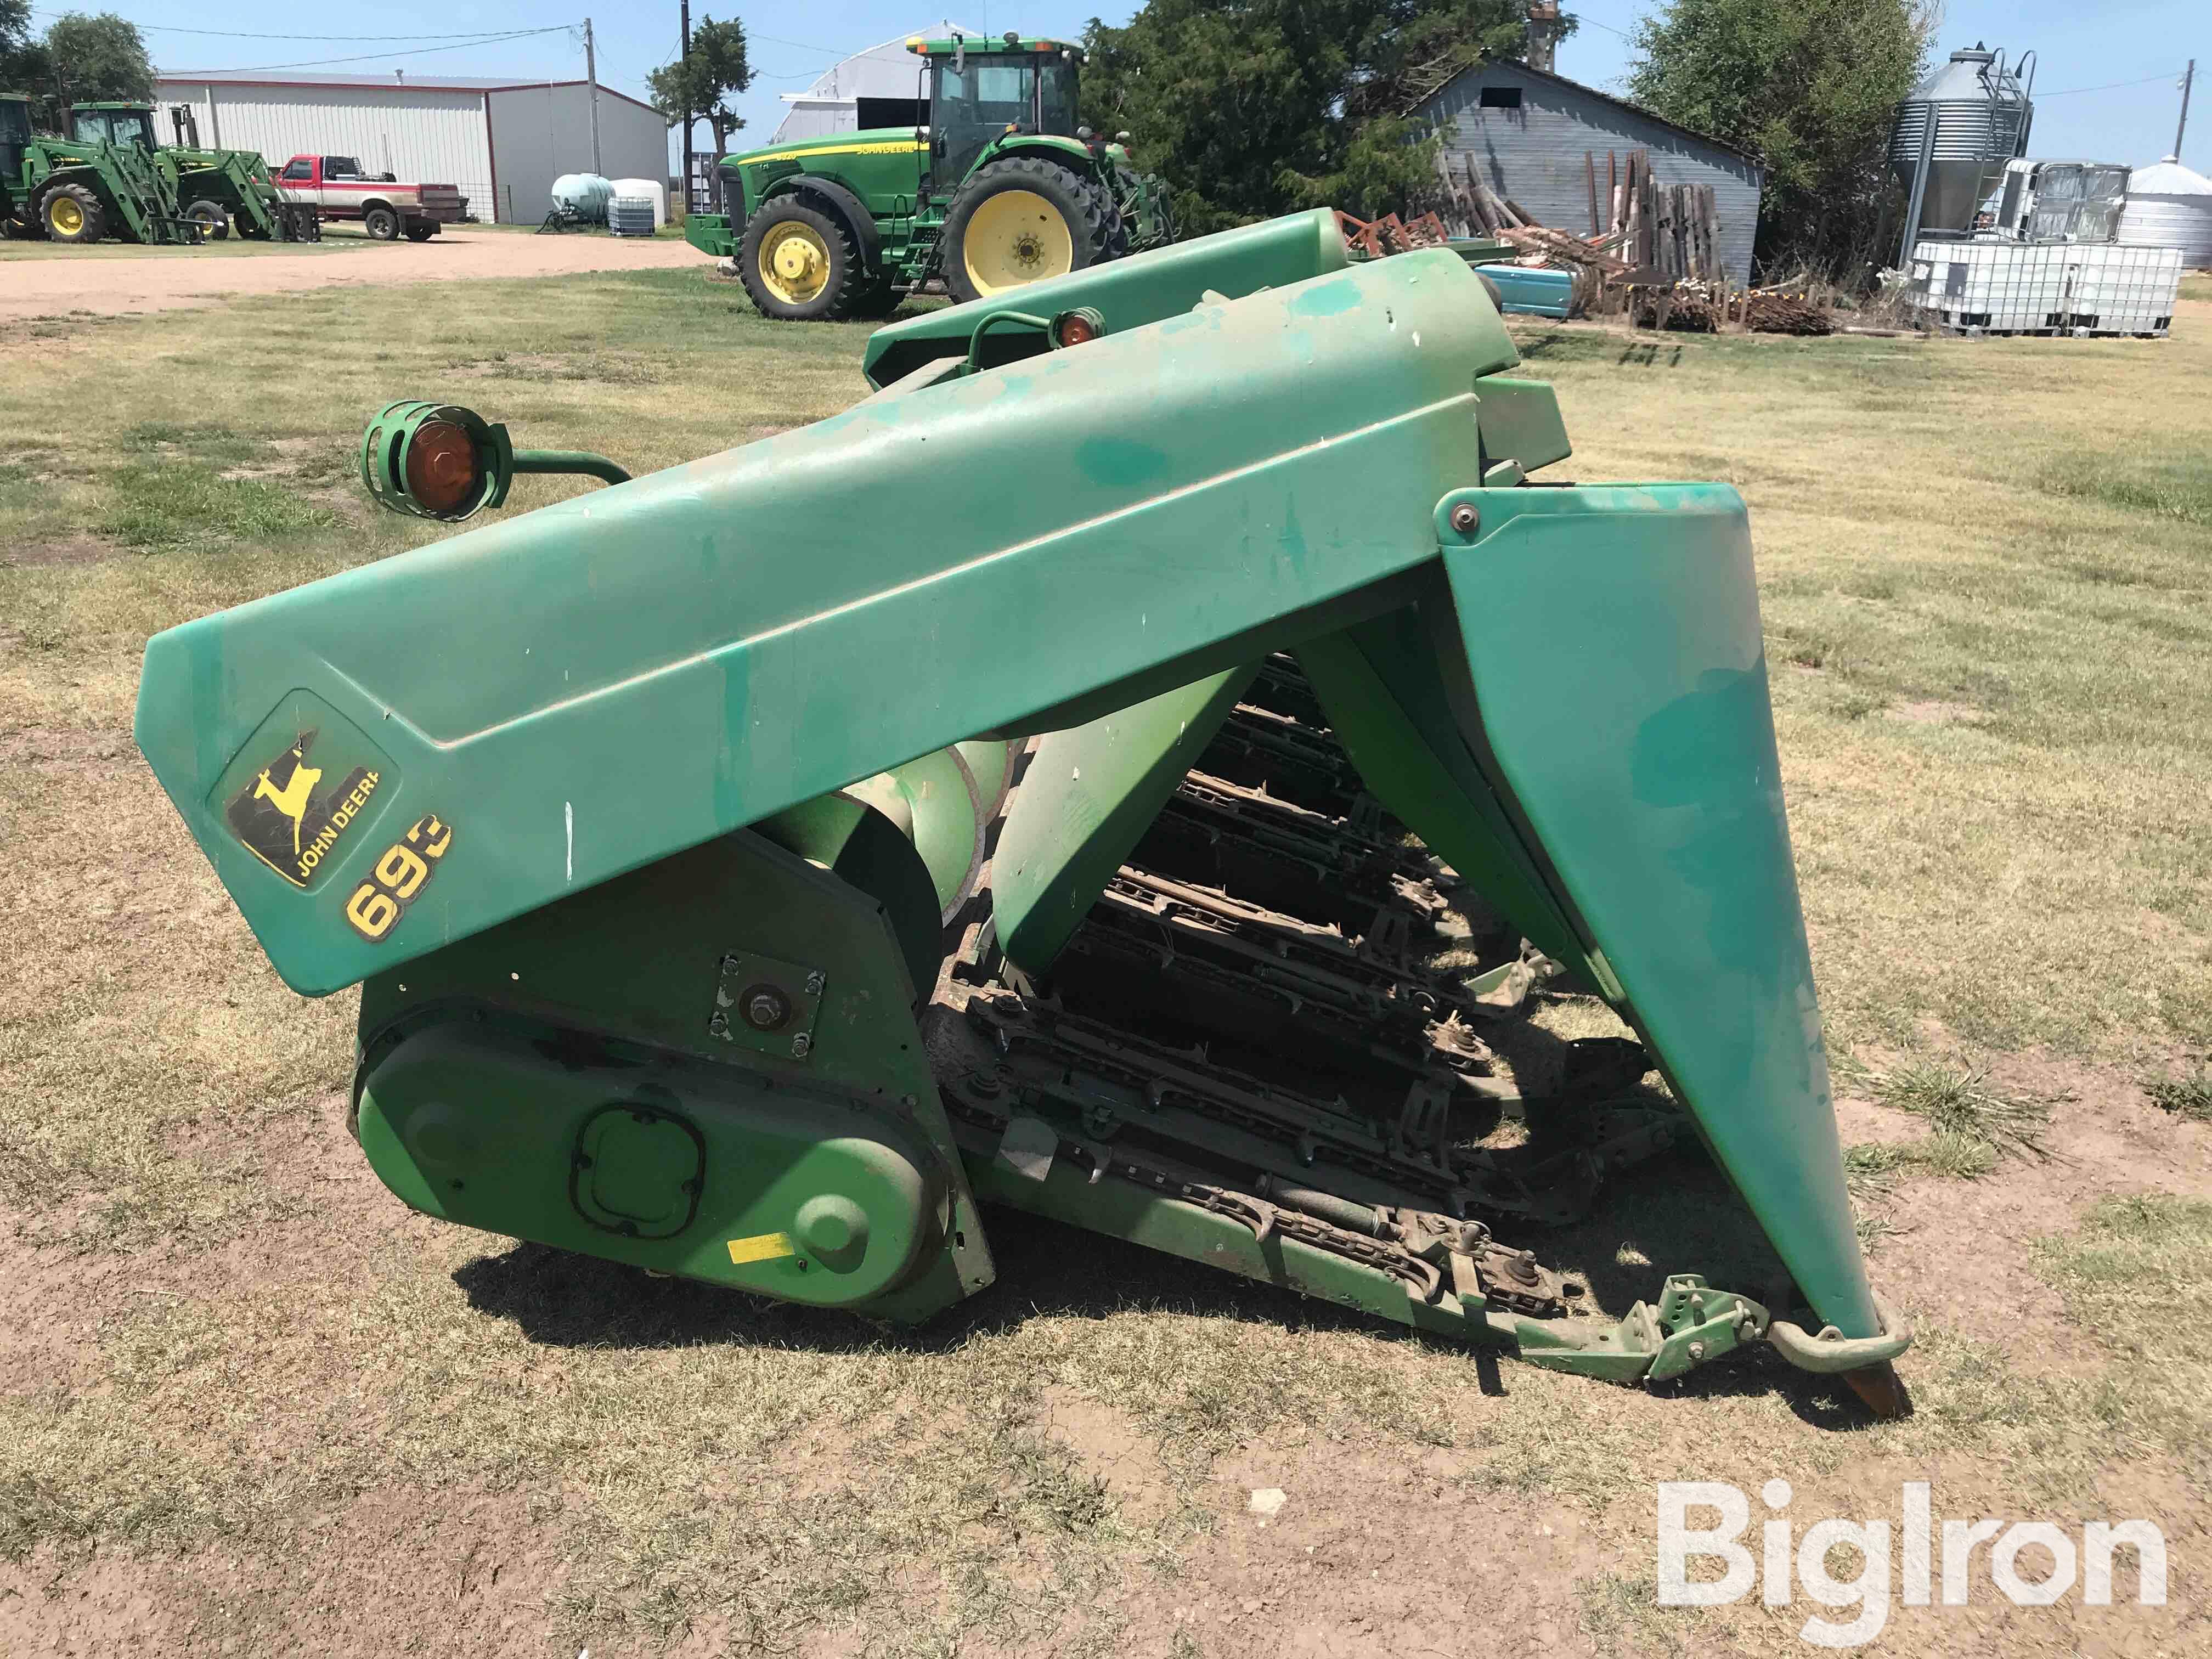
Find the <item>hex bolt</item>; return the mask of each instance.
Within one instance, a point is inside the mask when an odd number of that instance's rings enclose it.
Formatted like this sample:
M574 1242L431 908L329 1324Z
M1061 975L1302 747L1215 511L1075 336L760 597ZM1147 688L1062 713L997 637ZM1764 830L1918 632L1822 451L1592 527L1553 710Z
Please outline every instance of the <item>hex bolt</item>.
M1687 1355L1693 1360L1701 1360L1705 1357L1706 1346L1703 1340L1694 1340L1687 1346Z
M710 1016L708 1026L710 1035L720 1037L727 1036L728 1025L726 1018L722 1013L717 1012Z
M817 996L821 994L826 984L826 976L822 970L817 969L809 972L805 983L806 994Z
M1449 513L1449 522L1453 530L1462 535L1472 535L1480 523L1479 509L1472 503L1463 501L1455 506Z
M792 1054L794 1058L804 1059L810 1054L812 1045L812 1039L807 1032L795 1034L792 1041Z

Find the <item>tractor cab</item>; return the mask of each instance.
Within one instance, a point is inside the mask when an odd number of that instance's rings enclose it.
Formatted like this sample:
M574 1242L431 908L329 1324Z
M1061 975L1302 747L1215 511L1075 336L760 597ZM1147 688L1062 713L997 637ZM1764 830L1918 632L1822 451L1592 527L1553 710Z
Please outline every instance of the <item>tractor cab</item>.
M108 143L119 149L134 146L149 155L161 148L151 106L118 102L76 104L71 107L71 136L79 143Z
M28 99L26 94L0 92L0 191L4 191L21 173L24 153L32 137ZM0 208L0 216L5 216L4 208Z
M936 196L950 196L994 141L1017 133L1073 137L1076 133L1080 48L1047 40L1025 40L1010 32L995 48L975 50L962 35L942 40L908 40L908 49L927 59L927 113L930 137L927 169Z

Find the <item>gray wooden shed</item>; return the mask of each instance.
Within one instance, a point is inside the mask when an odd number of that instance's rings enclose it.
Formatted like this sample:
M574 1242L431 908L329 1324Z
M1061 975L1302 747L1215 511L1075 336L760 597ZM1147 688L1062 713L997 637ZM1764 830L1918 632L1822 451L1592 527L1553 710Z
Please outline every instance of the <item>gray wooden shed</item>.
M1590 231L1589 157L1594 155L1601 216L1604 213L1607 155L1645 149L1657 185L1698 185L1711 187L1719 222L1717 252L1732 281L1748 281L1764 175L1760 163L1743 151L1678 126L1622 100L1519 62L1501 60L1473 65L1451 79L1415 109L1415 118L1442 125L1449 159L1455 170L1468 161L1497 195L1510 198L1543 223L1580 234Z

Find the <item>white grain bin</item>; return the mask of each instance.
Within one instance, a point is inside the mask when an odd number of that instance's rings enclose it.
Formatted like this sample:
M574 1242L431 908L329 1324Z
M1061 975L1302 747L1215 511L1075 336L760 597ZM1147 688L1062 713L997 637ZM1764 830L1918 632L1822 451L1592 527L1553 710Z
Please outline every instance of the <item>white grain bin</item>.
M617 198L649 198L653 204L655 229L668 222L667 188L664 182L640 178L625 178L613 180L612 191Z
M2159 163L2136 169L2130 177L2126 203L2118 222L2116 240L2124 246L2179 247L2184 266L2190 268L2212 267L2212 182L2170 155Z

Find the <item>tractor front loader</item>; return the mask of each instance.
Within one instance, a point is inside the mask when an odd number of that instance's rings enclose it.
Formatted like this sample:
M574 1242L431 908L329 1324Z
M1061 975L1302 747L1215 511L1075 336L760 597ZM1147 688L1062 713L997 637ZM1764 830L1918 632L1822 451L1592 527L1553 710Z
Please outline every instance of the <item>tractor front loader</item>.
M393 404L364 436L365 481L387 507L451 520L503 502L517 473L588 471L613 485L156 635L147 647L137 742L282 976L307 995L362 986L352 1126L380 1178L425 1214L735 1290L899 1321L925 1320L993 1282L990 1206L1016 1207L1560 1370L1652 1382L1757 1342L1894 1412L1908 1328L1875 1296L1852 1230L1780 788L1744 504L1722 484L1534 485L1570 449L1549 386L1528 380L1476 276L1449 250L1352 266L1325 212L1184 244L918 319L871 362L877 393L819 423L635 480L599 457L514 449L506 429L451 404ZM1789 1281L1753 1296L1678 1272L1616 1322L1529 1246L1654 1150L1700 1138L1765 1230ZM1564 1044L1556 1079L1522 1086L1504 1054L1544 984L1601 996L1635 1035Z
M107 238L145 244L198 244L204 230L181 211L173 183L155 165L149 152L136 144L110 143L104 131L64 138L32 133L26 95L0 93L0 230L10 236L39 237L65 244L88 244Z
M200 226L204 234L213 240L226 240L234 226L242 239L288 240L320 240L320 219L316 207L286 202L259 152L202 147L194 112L190 105L172 106L170 113L176 142L167 146L159 143L153 106L127 101L77 103L70 109L72 131L77 140L134 148L145 155L163 179L181 216Z

